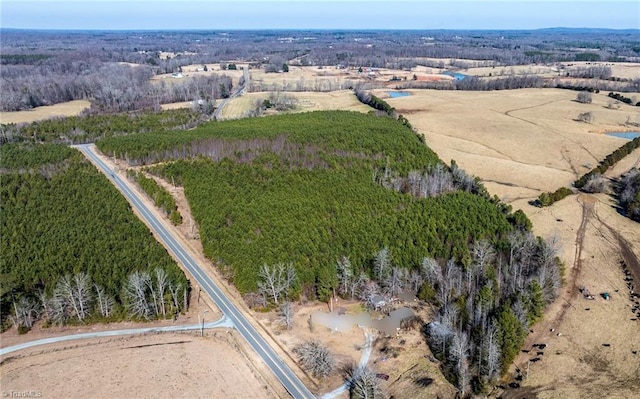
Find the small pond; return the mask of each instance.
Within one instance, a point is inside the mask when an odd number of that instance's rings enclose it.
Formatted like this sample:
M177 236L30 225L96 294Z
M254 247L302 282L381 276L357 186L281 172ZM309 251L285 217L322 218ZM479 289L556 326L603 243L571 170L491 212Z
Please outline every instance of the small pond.
M411 94L410 92L406 91L388 91L387 94L392 98L396 98L410 96Z
M640 137L640 132L609 132L611 133L606 133L607 135L620 138L631 140L635 138Z
M403 307L393 311L387 316L379 320L373 319L369 313L347 314L339 314L338 312L328 313L320 311L316 311L311 314L311 321L312 325L321 325L327 327L335 332L343 332L351 330L354 326L363 327L370 327L375 328L389 336L393 336L401 326L402 321L414 315L414 313L409 307Z
M469 76L458 72L446 71L441 73L445 75L451 76L456 80L462 80L468 77Z

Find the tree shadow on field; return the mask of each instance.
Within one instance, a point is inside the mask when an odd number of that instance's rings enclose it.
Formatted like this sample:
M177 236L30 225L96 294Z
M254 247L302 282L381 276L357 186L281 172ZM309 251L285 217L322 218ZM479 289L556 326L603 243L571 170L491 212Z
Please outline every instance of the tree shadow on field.
M433 383L434 380L432 378L426 377L422 377L414 380L414 383L418 386L422 388L425 388L429 386Z

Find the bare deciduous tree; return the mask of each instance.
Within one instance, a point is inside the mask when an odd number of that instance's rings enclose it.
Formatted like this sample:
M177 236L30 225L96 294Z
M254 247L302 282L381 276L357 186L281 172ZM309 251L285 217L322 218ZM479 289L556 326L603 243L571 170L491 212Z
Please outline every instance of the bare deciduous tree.
M12 318L15 326L18 327L23 326L30 329L39 316L40 312L40 307L36 301L30 298L24 296L20 296L18 300L13 302L14 314Z
M279 309L280 313L280 321L288 330L292 328L293 324L293 320L294 312L291 302L286 301L281 305Z
M62 322L68 317L76 317L79 321L83 321L88 315L90 310L89 306L91 299L91 281L89 277L86 273L81 272L73 276L65 275L61 277L57 284L53 294L55 304L58 311L62 311Z
M588 180L582 188L583 191L590 193L601 193L605 191L607 187L607 181L602 175L598 173L594 173L594 174L590 176Z
M146 290L149 284L150 278L149 274L146 272L135 271L129 275L124 289L125 291L126 305L130 315L136 317L140 317L148 319L151 313L151 310L148 301Z
M165 270L161 268L155 268L155 278L156 286L155 293L157 301L159 305L159 311L164 317L166 314L166 309L164 297L167 288L168 282L168 277Z
M265 264L264 263L260 269L259 274L258 291L266 297L272 299L275 304L279 304L279 299L283 296L287 296L297 279L297 274L292 264L279 263L271 267Z
M181 289L182 288L180 284L174 285L170 282L168 283L168 287L171 297L171 308L172 312L176 312L180 307L179 297L179 293Z
M440 283L442 279L442 272L440 267L435 260L436 259L425 257L422 262L421 268L421 272L424 276L425 280L433 286Z
M323 378L331 374L335 370L336 364L334 357L325 345L318 341L314 340L310 340L297 345L292 351L298 356L303 367L310 372L317 378Z
M406 270L399 267L392 267L390 272L389 272L384 280L383 284L386 291L392 296L396 296L400 294L403 290L407 279L407 275Z
M594 119L594 116L592 112L587 112L583 113L580 113L577 118L577 120L582 122L589 123L593 123Z
M97 284L94 284L94 288L98 305L99 310L102 317L109 317L113 309L115 302L112 296L108 295L105 291L103 287Z
M500 367L500 347L497 340L498 329L494 323L492 323L484 334L483 337L483 345L481 349L484 356L484 362L481 368L489 378L494 378Z
M374 371L366 366L362 367L354 364L346 367L345 372L349 389L350 397L360 399L373 399L384 398L385 396L384 392L381 386L380 380Z
M390 271L391 267L391 256L388 248L386 247L377 253L373 263L373 269L375 277L378 283L382 283Z
M353 274L351 263L348 257L344 256L337 260L336 266L338 278L339 285L338 286L338 290L341 295L344 295L349 297L353 297L352 291L353 293L354 289L352 288Z
M577 94L576 101L580 103L591 103L592 101L592 95L590 92L586 91L582 91Z
M362 276L361 281L362 281L357 290L357 295L358 299L363 301L367 301L374 295L380 293L380 288L376 282L371 280L365 275L360 275Z
M423 276L421 275L419 271L414 269L410 273L408 277L408 281L406 281L410 284L412 291L417 294L420 288L423 284L425 280Z
M456 370L458 377L458 388L460 391L462 396L464 397L470 381L470 376L468 364L468 358L471 347L471 342L467 333L465 332L455 332L449 348L449 359L456 364Z

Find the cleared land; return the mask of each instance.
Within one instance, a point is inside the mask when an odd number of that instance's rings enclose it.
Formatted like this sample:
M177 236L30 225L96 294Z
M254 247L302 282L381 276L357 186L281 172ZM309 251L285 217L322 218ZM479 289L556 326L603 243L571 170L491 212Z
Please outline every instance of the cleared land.
M161 104L160 106L162 110L167 110L185 108L189 108L193 105L191 101L187 101L185 102L180 102L165 104Z
M207 333L203 338L193 333L152 335L85 341L50 346L21 352L2 361L0 368L3 392L41 391L42 397L80 398L85 397L103 397L122 398L133 397L156 398L221 397L230 398L269 398L276 397L268 387L259 372L248 362L238 344L234 332L219 331Z
M91 102L84 100L78 100L47 106L37 107L31 110L26 111L4 112L0 112L0 123L4 124L17 123L30 123L36 121L57 117L78 116L84 109L91 107Z

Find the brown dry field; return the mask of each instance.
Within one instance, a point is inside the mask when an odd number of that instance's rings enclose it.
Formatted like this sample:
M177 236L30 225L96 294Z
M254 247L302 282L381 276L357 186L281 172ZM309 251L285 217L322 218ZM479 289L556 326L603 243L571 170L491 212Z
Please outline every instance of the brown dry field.
M414 95L392 99L383 90L375 91L400 113L407 117L415 128L425 136L427 143L446 163L453 159L465 169L482 178L490 191L510 203L518 198L530 199L536 197L543 191L554 191L561 186L568 186L572 181L592 168L603 158L622 144L623 140L601 134L606 131L629 131L634 129L624 124L628 118L634 122L639 116L636 107L626 106L617 111L606 108L609 98L604 94L594 94L592 104L580 104L575 101L576 92L557 89L520 89L507 91L475 92L421 90L408 90ZM577 114L591 111L596 119L590 124L576 121Z
M190 108L192 103L191 101L186 101L184 102L178 102L174 103L162 104L160 106L162 110L168 110L184 108Z
M5 124L16 123L29 123L41 120L57 117L77 116L85 109L91 106L90 102L85 100L77 100L48 106L37 107L31 110L26 111L4 112L0 112L0 123Z
M358 101L352 91L348 90L342 90L325 93L311 92L280 92L281 94L293 97L298 100L298 108L289 112L304 112L320 110L345 110L363 112L367 112L371 109ZM245 117L248 111L255 109L255 104L257 100L263 100L269 98L269 92L253 92L232 99L228 101L222 111L220 119L235 119Z
M0 367L2 392L40 391L43 398L236 398L277 398L257 368L253 367L238 344L239 339L235 331L215 330L207 332L203 338L197 333L169 333L86 340L25 350L2 360Z
M425 136L428 145L446 161L453 159L467 171L482 178L488 190L527 214L533 222L535 233L543 237L559 236L563 244L561 258L565 262L567 283L558 300L548 307L544 320L535 325L525 345L526 350L536 343L548 344L539 362L528 363L533 356L522 352L515 362L525 374L529 364L529 372L520 389L493 393L512 398L573 398L596 397L629 398L640 392L640 356L631 351L640 351L640 323L630 310L632 306L620 263L624 255L637 259L640 253L640 229L636 223L616 213L612 197L606 194L570 196L550 207L540 209L527 204L543 191L553 191L562 186L567 186L608 154L623 144L623 140L606 136L601 132L634 130L624 124L627 117L637 118L637 112L632 106L610 111L606 106L608 98L604 94L594 95L592 104L580 104L574 101L576 93L550 89L524 89L505 92L456 92L412 91L412 96L386 100L400 112L405 114L416 129ZM636 150L606 174L614 178L640 162L640 150ZM585 300L578 292L579 286L585 286L593 293L611 292L611 300L606 301L599 297L594 301ZM573 120L578 113L588 111L595 113L595 123L587 124Z

